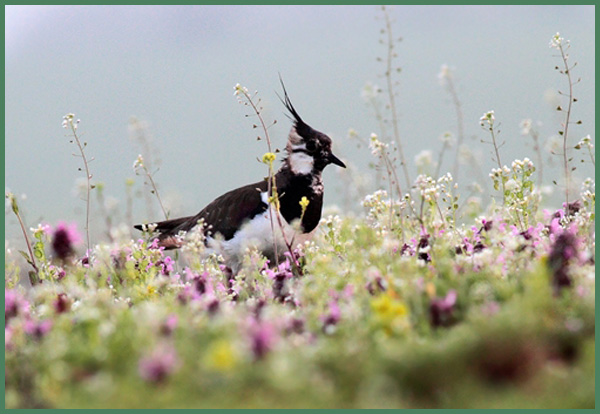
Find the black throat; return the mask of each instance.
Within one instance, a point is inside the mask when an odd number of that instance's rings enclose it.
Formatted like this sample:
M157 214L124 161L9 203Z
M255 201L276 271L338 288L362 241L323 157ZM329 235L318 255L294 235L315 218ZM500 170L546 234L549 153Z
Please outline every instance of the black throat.
M301 224L303 233L309 233L317 227L321 217L323 201L323 188L320 172L314 172L304 175L294 174L285 162L275 176L276 180L280 204L280 212L287 222L291 223L295 220L302 218ZM304 196L309 202L303 216L300 202Z

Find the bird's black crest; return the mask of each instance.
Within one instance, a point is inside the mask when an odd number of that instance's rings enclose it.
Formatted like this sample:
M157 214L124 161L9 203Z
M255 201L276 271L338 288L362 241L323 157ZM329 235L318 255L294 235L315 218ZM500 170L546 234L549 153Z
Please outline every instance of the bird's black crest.
M279 75L280 80L282 88L284 93L284 97L283 99L278 95L279 98L290 113L293 116L296 126L306 125L297 112L293 106L290 99L288 95L283 81L281 77L281 75Z

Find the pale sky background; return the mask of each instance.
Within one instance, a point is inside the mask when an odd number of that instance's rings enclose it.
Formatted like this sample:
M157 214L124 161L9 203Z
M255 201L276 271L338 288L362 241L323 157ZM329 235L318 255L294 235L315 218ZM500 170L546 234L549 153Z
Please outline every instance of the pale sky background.
M41 222L74 221L83 229L85 203L75 195L76 179L82 177L80 160L61 126L63 114L73 112L81 121L79 132L83 133L94 181L105 183L105 196L123 220L126 204L125 179L135 178L134 190L142 189L142 177L136 177L132 167L141 147L131 139L127 126L132 115L146 122L161 166L154 177L173 216L195 214L211 200L230 189L261 179L266 171L255 159L266 151L265 142L258 142L246 108L236 102L232 89L237 82L260 94L266 119L279 121L269 132L276 146L283 148L290 126L275 92L280 92L278 73L282 75L293 103L306 122L331 136L338 156L369 175L370 152L347 139L350 127L366 138L379 127L360 94L367 81L384 86L383 65L375 60L386 52L378 42L383 21L377 6L5 6L5 187L18 195L29 227ZM507 142L500 152L506 165L516 158L535 157L530 140L520 135L519 123L525 118L541 121L540 138L544 141L558 132L560 120L556 113L556 89L566 90L566 80L552 68L561 63L547 44L556 32L571 40L571 59L579 63L572 75L583 78L574 91L578 100L572 116L584 124L572 128L571 145L589 133L595 142L595 6L391 6L394 35L404 39L396 48L402 72L398 77L399 128L414 179L414 156L429 148L437 159L441 133L457 130L452 100L436 78L443 63L455 68L456 84L464 112L466 142L482 161L485 176L493 166L489 147L479 141L488 137L479 126L479 116L491 109L502 124L500 139ZM334 165L325 171L326 204L346 207L343 201L348 188ZM150 218L143 197L133 199L133 222L162 218L157 203ZM96 197L92 197L92 240L101 240L104 226ZM12 240L18 234L14 215L6 214L6 238ZM590 163L579 165L580 153L574 153L580 179L595 173ZM474 178L465 168L458 184L464 189ZM559 178L557 168L545 171L546 183ZM442 165L442 173L452 168L449 157Z

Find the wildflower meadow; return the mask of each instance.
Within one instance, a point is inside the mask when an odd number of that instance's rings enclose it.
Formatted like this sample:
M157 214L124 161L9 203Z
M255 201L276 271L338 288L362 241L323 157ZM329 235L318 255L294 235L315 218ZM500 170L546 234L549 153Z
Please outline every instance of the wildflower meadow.
M21 243L5 246L5 408L594 408L595 399L595 177L577 181L573 174L576 156L595 166L593 138L574 135L578 81L567 39L549 33L550 53L556 54L556 77L564 86L557 124L560 146L554 157L560 168L558 177L544 168L543 141L531 119L521 122L522 137L535 145L534 157L509 160L503 153L498 114L485 107L478 127L495 164L479 184L487 193L467 184L468 153L464 147L464 122L451 68L443 65L439 79L456 105L458 131L444 135L437 150L419 154L413 162L405 157L397 125L395 79L401 72L388 69L384 74L385 87L369 84L363 94L383 128L364 137L351 129L346 140L358 144L374 166L366 173L375 178L379 189L361 194L358 171L343 171L354 211L326 206L315 238L301 245L290 244L284 260L270 264L258 250L248 250L241 271L232 275L217 255L207 253L202 232L182 234L183 248L166 252L152 236L152 231L135 232L130 210L117 214L102 209L103 185L94 180L93 158L81 133L86 123L74 114L64 115L63 127L81 169L84 216L80 222L26 223L22 213L28 202L7 191L7 213L19 223ZM238 84L233 89L243 108L261 120L253 126L267 144L264 154L249 155L249 161L262 160L274 191L269 203L279 205L273 171L283 155L272 149L259 97ZM153 170L149 152L133 160L136 178L145 182L145 202L169 217L160 194L160 176ZM385 46L391 51L383 64L394 67L395 43L390 22L384 19ZM90 213L106 221L106 235L90 237ZM552 199L540 184L541 170L547 183L554 180ZM448 171L436 168L444 156ZM409 165L420 173L411 177Z

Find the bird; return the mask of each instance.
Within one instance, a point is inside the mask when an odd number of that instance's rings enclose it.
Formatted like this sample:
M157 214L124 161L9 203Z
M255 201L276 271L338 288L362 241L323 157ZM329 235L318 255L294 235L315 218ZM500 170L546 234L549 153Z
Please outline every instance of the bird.
M280 167L274 175L274 186L269 184L269 176L257 182L243 186L228 192L215 199L195 215L146 224L138 224L133 227L144 232L152 228L159 246L167 250L179 248L184 242L181 235L203 226L204 240L208 252L214 252L222 256L225 265L234 275L241 269L244 255L251 246L259 250L273 264L285 259L284 253L292 246L297 246L311 239L317 230L322 214L324 188L321 173L330 163L346 169L345 163L332 153L332 140L328 135L312 128L300 116L292 104L282 80L284 98L279 98L289 113L288 117L293 123L287 139L285 154ZM273 186L277 189L277 198L273 198Z

